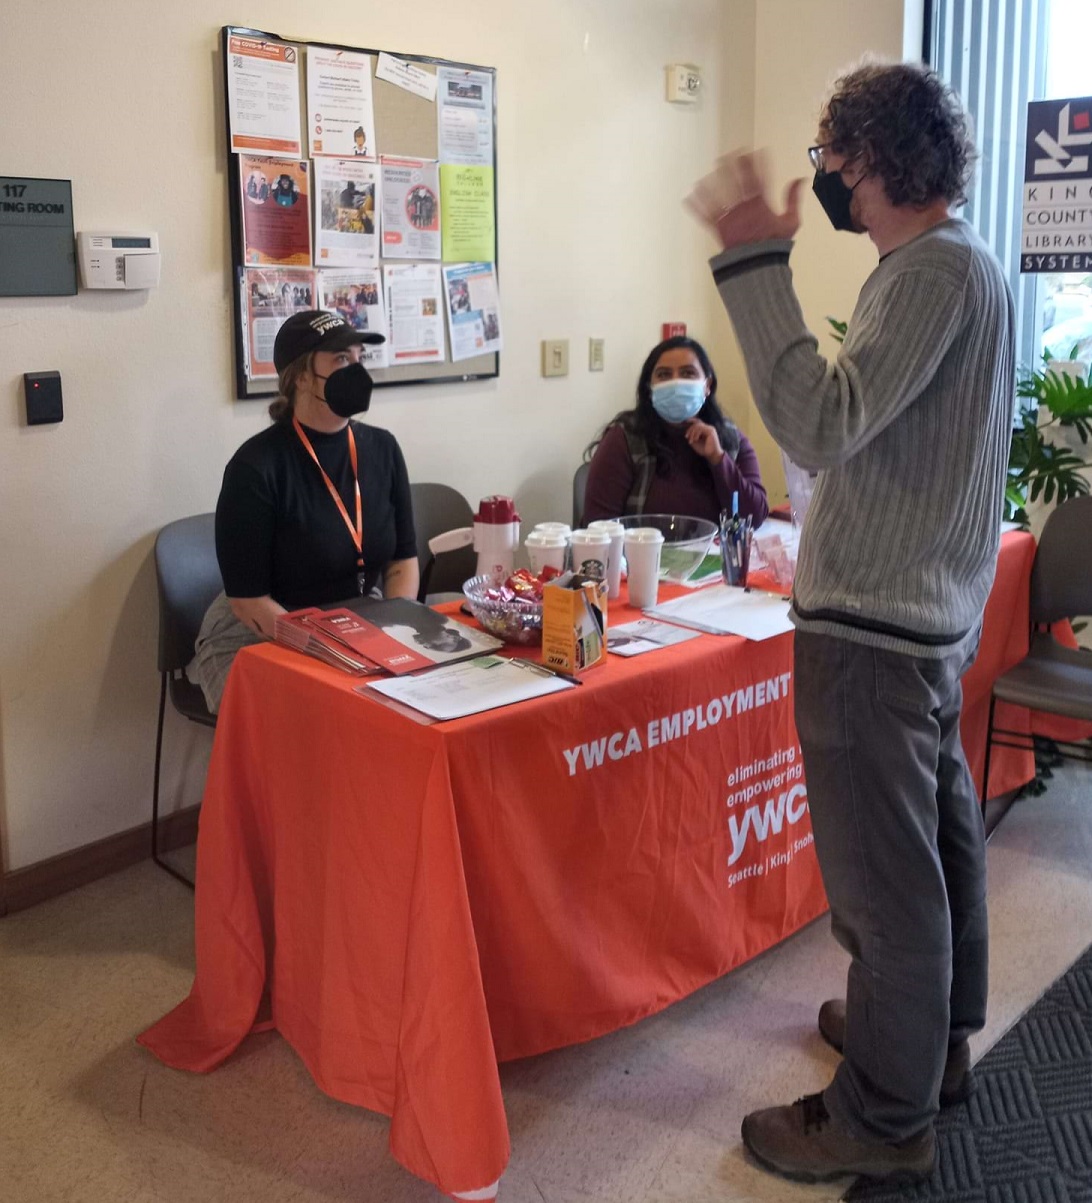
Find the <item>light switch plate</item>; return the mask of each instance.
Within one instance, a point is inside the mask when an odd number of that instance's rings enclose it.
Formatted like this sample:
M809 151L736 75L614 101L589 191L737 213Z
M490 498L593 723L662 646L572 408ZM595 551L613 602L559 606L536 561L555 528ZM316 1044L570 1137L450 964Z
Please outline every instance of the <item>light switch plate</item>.
M541 345L542 349L542 375L546 377L567 376L569 369L569 344L567 339L561 340L543 340Z
M604 371L604 352L605 340L601 338L589 338L589 361L588 365L589 371Z

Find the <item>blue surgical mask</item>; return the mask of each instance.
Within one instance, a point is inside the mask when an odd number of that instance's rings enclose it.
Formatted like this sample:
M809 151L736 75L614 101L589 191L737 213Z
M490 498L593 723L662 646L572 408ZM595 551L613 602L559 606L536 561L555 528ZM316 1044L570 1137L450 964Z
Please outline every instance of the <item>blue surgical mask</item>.
M664 421L675 424L682 423L696 416L701 409L706 399L706 384L704 380L694 380L678 379L653 385L651 389L652 404L656 412Z

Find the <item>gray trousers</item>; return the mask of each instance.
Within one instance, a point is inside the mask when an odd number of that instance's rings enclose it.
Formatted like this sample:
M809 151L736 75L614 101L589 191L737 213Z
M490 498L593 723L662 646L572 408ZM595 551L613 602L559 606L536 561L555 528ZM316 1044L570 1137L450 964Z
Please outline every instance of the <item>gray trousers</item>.
M828 1112L864 1136L890 1142L910 1138L925 1129L937 1113L939 1088L948 1048L983 1028L986 1012L988 955L984 829L979 804L960 741L961 677L974 655L924 659L859 645L842 638L795 632L795 717L802 750L816 851L830 905L833 935L852 957L848 978L844 1059L824 1096Z

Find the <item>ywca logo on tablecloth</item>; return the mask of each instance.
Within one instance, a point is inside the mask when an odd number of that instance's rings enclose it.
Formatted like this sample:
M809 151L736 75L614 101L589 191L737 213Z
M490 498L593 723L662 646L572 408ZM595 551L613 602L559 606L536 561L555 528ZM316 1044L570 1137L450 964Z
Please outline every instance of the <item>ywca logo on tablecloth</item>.
M729 887L751 877L763 876L775 869L786 867L797 853L813 843L811 830L767 857L762 846L773 836L780 836L782 831L799 823L807 812L807 793L803 778L803 763L797 746L792 744L768 756L739 767L728 778L729 793L726 799L731 850L727 863L730 868L738 863L746 850L752 853L749 863L732 873L729 878Z
M1022 273L1061 272L1080 272L1092 270L1092 97L1029 102L1024 182L1020 269Z

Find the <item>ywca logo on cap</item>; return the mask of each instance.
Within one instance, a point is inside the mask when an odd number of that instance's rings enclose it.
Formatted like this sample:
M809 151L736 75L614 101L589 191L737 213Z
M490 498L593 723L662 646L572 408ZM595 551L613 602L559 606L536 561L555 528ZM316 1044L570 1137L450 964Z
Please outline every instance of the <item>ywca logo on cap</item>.
M309 323L310 327L321 336L333 329L349 325L340 315L331 313L324 313L315 316Z
M1064 102L1057 114L1055 132L1045 122L1035 135L1034 142L1047 157L1036 157L1032 166L1035 176L1064 175L1080 176L1089 174L1089 154L1071 154L1071 148L1086 147L1092 144L1092 97L1079 100L1069 100Z

